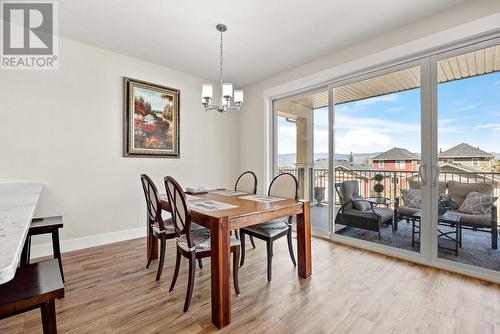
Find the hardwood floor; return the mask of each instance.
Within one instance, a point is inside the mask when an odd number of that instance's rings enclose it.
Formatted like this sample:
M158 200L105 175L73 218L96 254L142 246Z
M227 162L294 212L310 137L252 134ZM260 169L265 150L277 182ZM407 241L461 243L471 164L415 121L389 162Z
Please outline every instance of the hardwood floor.
M175 261L173 241L167 241L167 258L161 282L155 283L157 261L153 262L149 269L145 269L145 239L139 239L63 254L66 283L66 298L56 301L59 333L306 333L500 333L500 286L372 253L314 238L312 243L313 261L313 276L308 280L299 279L289 257L286 241L276 243L273 261L273 281L268 285L266 277L266 245L258 240L256 250L248 249L244 267L240 269L240 296L233 295L233 323L219 332L211 323L210 300L210 270L209 259L204 259L204 269L197 268L192 304L188 313L182 313L187 280L187 262L183 259L177 284L172 294L168 291ZM42 329L39 311L35 310L0 321L0 333L41 333Z

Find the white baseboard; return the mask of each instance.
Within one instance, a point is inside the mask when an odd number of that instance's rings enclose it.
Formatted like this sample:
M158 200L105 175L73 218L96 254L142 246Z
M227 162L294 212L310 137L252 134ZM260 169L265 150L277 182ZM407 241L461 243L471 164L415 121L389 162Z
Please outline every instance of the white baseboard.
M146 235L146 228L143 227L125 230L89 236L61 241L61 253L72 251L118 242L147 236ZM52 243L44 243L46 244L32 245L30 258L34 259L40 257L51 255L53 254Z

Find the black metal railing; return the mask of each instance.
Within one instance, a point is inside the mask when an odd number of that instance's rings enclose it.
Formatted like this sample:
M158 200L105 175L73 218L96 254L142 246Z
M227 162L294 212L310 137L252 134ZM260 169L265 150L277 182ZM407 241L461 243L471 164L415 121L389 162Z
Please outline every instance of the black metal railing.
M349 180L357 180L359 183L360 195L367 197L374 197L378 195L373 189L375 184L379 183L383 185L383 190L380 194L381 196L393 199L401 195L401 190L410 188L413 181L415 185L420 182L420 177L418 171L382 170L365 168L367 169L339 169L335 170L335 174L334 183L340 183ZM470 172L448 171L440 171L439 178L439 182L456 181L466 183L489 183L493 185L494 193L494 197L500 197L500 172ZM329 176L328 169L324 168L314 168L312 174L313 184L315 188L320 187L328 188ZM298 178L299 174L299 169L295 168L278 168L278 172L288 172L294 175ZM326 188L324 202L328 204L328 191ZM374 180L377 174L383 175L380 181ZM336 198L336 204L340 204ZM304 187L304 185L299 185L299 187Z

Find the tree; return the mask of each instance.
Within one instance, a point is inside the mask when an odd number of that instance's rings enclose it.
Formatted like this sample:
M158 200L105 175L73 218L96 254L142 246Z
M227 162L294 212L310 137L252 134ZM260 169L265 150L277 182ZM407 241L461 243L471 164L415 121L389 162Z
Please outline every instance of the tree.
M354 159L352 151L351 151L349 155L348 156L348 160L351 165L354 163Z
M496 171L500 171L500 160L496 160L496 162L494 166L494 170Z

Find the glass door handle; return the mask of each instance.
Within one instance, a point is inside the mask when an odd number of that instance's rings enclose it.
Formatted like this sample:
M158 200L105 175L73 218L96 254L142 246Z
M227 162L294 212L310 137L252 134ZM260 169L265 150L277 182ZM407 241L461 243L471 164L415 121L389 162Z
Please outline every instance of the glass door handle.
M439 176L439 166L437 165L433 165L433 183L432 181L433 186L436 186L438 182Z
M425 164L421 164L419 167L418 172L419 175L421 180L421 184L424 185L426 184L425 169L426 165Z

